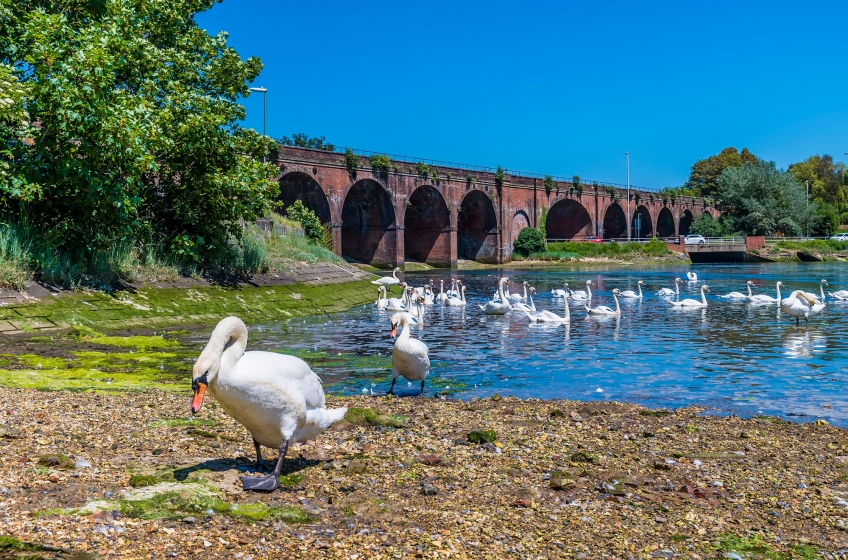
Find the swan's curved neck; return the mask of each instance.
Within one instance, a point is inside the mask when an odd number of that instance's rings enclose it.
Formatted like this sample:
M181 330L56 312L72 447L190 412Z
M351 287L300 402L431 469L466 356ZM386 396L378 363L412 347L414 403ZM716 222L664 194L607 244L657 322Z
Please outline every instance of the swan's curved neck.
M524 290L524 294L523 296L525 300L528 298L528 293L527 286L525 283L523 286Z
M213 332L207 345L203 353L209 352L213 354L217 354L220 358L220 366L219 371L232 371L235 365L242 356L246 347L248 336L247 328L240 320L231 324L220 330L216 328Z
M398 338L398 342L403 341L407 341L410 336L409 329L410 331L408 318L402 315L399 322L402 330Z
M395 280L399 280L397 276L397 271L398 273L399 268L395 268L393 271L392 275Z
M675 291L677 296L679 296L679 282L675 281Z
M641 283L636 282L638 283L637 284L638 294L640 298L643 296L642 292Z
M616 294L614 293L612 294L616 305L616 312L620 313L620 310L619 301Z
M702 303L705 307L707 304L707 303L705 295L705 286L702 286L701 291L702 299Z
M589 299L593 298L592 297L591 285L588 281L586 285L587 291L587 298Z
M748 296L751 297L752 297L752 289L750 284L746 284L748 291Z
M820 289L821 299L823 303L825 300L825 294L823 288L823 284L820 283Z
M506 302L507 300L504 290L504 287L506 283L506 280L501 280L499 283L498 293L500 300L502 304Z
M462 285L461 288L460 293L461 301L464 303L466 303L465 294L465 289L466 289L464 285Z
M564 300L564 318L569 321L570 321L570 311L567 298L563 298Z
M776 297L778 302L780 302L781 298L780 287L780 283L777 283L776 286Z
M444 281L442 280L440 280L440 295L444 293Z

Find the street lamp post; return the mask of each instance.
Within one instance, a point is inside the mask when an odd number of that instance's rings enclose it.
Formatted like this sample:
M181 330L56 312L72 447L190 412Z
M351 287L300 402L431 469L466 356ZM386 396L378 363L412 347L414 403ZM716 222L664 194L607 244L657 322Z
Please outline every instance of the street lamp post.
M630 183L629 160L629 152L625 152L626 158L626 189L627 193L626 206L626 213L627 235L628 242L632 241L631 240L631 227L630 202Z
M809 238L809 218L810 220L809 211L809 181L807 180L805 181L806 185L806 199L807 215L807 219L805 220L806 224L806 237Z
M248 91L262 93L263 95L263 137L267 137L266 133L267 117L267 88L261 87L253 87L248 89L250 90ZM265 161L265 157L263 154L263 164Z

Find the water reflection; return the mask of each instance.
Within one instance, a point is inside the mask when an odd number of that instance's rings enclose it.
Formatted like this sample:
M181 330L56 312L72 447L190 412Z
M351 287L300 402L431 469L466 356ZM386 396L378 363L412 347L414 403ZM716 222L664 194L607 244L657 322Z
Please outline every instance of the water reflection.
M848 425L848 404L838 396L846 393L846 342L840 331L848 312L848 305L828 299L828 308L806 326L778 313L776 305L752 305L707 294L708 308L680 309L654 294L661 287L672 286L673 278L686 277L687 266L635 269L612 266L587 270L539 271L438 271L405 275L413 286L461 277L467 288L467 307L428 306L424 328L412 332L429 345L432 371L428 386L464 398L500 393L524 397L628 400L654 406L703 405L727 413L805 414ZM369 305L331 316L305 318L265 325L251 325L250 346L294 353L306 359L324 380L328 390L350 394L388 389L392 345L387 314ZM583 302L569 301L571 324L529 324L525 314L514 311L503 317L483 316L476 304L489 300L500 275L509 276L515 285L526 279L537 289L536 306L562 315L563 299L552 297L550 291L566 282L581 290L590 278L594 284L592 305L613 305L611 289L635 290L638 279L645 280L644 299L620 299L622 316L587 316ZM816 292L820 278L827 278L833 290L848 288L848 269L824 263L801 265L698 266L699 282L680 285L680 298L700 299L700 287L706 282L716 295L734 291L747 292L745 281L754 280L758 293L771 292L778 279L784 282L784 290L803 289Z

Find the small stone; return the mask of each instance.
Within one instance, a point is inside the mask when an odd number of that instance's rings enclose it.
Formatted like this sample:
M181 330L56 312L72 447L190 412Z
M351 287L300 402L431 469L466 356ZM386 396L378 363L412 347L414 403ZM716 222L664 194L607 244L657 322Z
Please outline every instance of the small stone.
M663 549L658 551L654 552L654 557L663 558L673 558L675 553L671 550L667 549Z
M481 444L481 448L492 453L499 454L501 453L501 450L496 446L492 443L486 443L482 445Z
M116 494L115 493L114 491L105 491L103 494L103 495L105 499L109 499L114 498Z
M53 483L55 483L59 481L59 480L58 476L54 473L49 475L48 480Z
M216 441L218 440L214 440L210 442L209 443L209 447L214 448L220 448L221 446L220 442Z
M664 517L658 517L660 516L654 518L655 522L660 523L667 523L668 519Z
M528 499L534 501L539 501L542 496L540 490L537 488L529 486L521 487L516 489L516 496L519 498Z
M438 494L439 490L435 486L425 483L421 485L421 493L426 496L434 496Z
M745 431L742 431L739 437L743 439L751 439L753 436L749 433Z
M320 515L323 511L323 509L313 504L309 504L301 506L301 510L310 515L316 516Z
M92 468L92 464L88 461L84 459L77 459L74 464L74 468Z
M808 488L808 487L804 482L800 482L797 484L797 488L803 490Z
M437 455L419 455L418 460L423 464L429 466L433 466L437 465L441 463L441 458Z
M181 520L185 523L192 524L196 522L196 518L192 516L189 516L184 518Z
M732 552L727 552L729 553L725 553L724 557L733 560L743 560L743 559L739 554Z

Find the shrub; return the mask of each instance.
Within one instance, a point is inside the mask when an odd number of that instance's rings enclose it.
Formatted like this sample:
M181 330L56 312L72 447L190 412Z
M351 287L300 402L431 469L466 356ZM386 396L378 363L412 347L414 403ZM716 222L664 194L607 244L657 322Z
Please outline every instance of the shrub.
M544 178L544 182L545 190L547 195L550 195L553 185L553 181L552 176L549 175Z
M545 237L539 229L528 227L521 230L514 243L514 250L516 254L523 256L528 256L534 253L545 251Z
M384 171L388 172L391 166L391 162L388 156L383 154L374 154L369 157L369 163L372 168L377 170Z
M495 175L495 185L497 189L499 194L500 194L503 186L505 173L502 167L498 165Z
M572 179L572 185L574 189L578 194L582 194L584 190L584 186L581 182L580 178L578 175L574 175Z
M429 176L429 166L423 162L420 161L415 164L415 169L420 176L425 177Z
M286 216L300 224L304 231L305 236L312 241L321 244L325 231L319 219L313 211L305 207L300 200L296 200L293 204L286 209Z
M346 147L343 157L343 161L345 166L351 174L355 174L359 166L360 158L350 149Z

